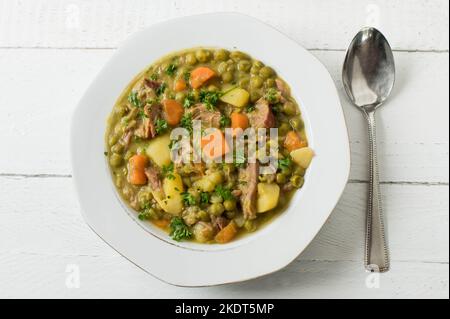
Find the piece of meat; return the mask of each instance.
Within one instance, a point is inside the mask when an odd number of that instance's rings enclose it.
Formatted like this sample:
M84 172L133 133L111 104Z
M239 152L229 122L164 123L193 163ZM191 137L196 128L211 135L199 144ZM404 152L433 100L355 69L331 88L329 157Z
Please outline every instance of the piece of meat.
M211 127L220 128L220 123L221 113L218 111L214 111L208 110L204 104L199 103L186 111L191 114L192 114L192 119L195 120L199 120L201 121L203 126L207 127Z
M255 109L247 114L249 118L250 126L256 129L261 128L271 128L275 127L275 117L272 112L269 103L264 99L262 98L257 101L255 105Z
M146 139L147 139L154 136L151 136L151 124L152 124L149 118L146 118L142 120L138 126L135 131L135 135L141 138Z
M144 79L144 82L145 86L154 90L156 90L160 88L161 84L160 82L148 79Z
M248 163L246 168L240 169L239 176L239 180L244 182L241 187L242 193L240 200L243 213L245 219L252 219L256 218L256 205L257 187L259 172L259 163L257 160L256 163Z
M131 141L132 135L133 137L133 132L132 130L128 130L121 138L119 142L127 149Z
M147 118L149 121L147 122L148 128L148 138L153 138L157 135L156 128L156 124L157 120L162 118L162 106L159 104L147 104L144 108L144 113L146 114Z
M218 229L219 231L226 227L229 222L229 221L227 218L223 217L215 217L213 216L211 221L213 226L214 227Z
M152 191L161 192L159 193L163 194L162 182L161 181L159 172L155 167L151 166L150 166L145 169L145 173L148 179L148 183Z
M242 194L242 190L238 189L236 189L231 192L234 197L239 198Z
M279 90L282 96L287 97L290 95L290 91L289 88L286 83L285 83L281 80L280 79L276 79L275 81L277 89Z

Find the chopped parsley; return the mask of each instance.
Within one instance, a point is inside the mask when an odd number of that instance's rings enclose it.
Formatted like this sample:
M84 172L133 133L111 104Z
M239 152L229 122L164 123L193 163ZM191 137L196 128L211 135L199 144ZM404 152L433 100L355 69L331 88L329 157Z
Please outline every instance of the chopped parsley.
M137 107L141 107L141 102L138 97L138 93L136 92L130 92L130 93L128 97L128 102L130 102L133 106Z
M147 220L152 218L155 217L155 211L151 208L151 204L148 202L144 204L138 216L139 219L143 221L143 220Z
M265 95L265 99L271 104L274 104L278 102L279 100L279 93L276 89L272 88L269 88L266 93Z
M201 90L199 96L200 102L204 103L207 109L210 110L214 110L214 109L218 102L221 95L221 93L217 91L211 91Z
M192 206L196 205L196 200L194 196L190 193L189 192L185 192L181 194L183 201L186 206Z
M182 117L180 121L180 126L184 128L190 132L188 133L192 133L193 130L192 115L191 113L185 113Z
M190 231L188 226L186 225L181 217L173 217L170 223L170 235L174 241L180 241L184 239L188 239L192 237L192 232Z
M158 96L163 94L165 91L167 87L167 84L163 82L164 83L161 83L159 87L156 89L156 93Z
M241 150L237 150L235 154L234 161L233 163L235 167L240 168L244 167L246 160L244 152Z
M168 124L166 120L162 119L157 119L156 122L155 129L156 127L156 132L158 135L167 131L168 127Z
M104 154L104 156L108 156L108 152L106 151L102 154Z
M174 64L169 64L165 70L165 73L170 76L173 76L175 73L177 69L177 66Z
M289 158L283 158L285 159L280 159L278 160L278 164L279 168L284 169L286 169L290 167L292 163L291 159Z
M183 107L186 108L190 108L195 102L195 97L193 93L191 92L189 92L185 98L183 102Z
M175 179L175 175L173 175L174 169L174 165L175 164L171 163L168 165L163 165L162 168L162 173L166 178L171 179Z
M138 117L142 119L148 118L147 114L142 110L141 109L138 113Z
M249 113L254 111L256 107L255 106L254 104L249 104L246 109Z
M187 71L185 73L184 71L183 77L186 82L187 82L191 79L190 78L191 73Z
M232 193L231 194L231 190L227 188L222 186L223 185L218 185L215 189L215 194L221 197L222 197L223 200L231 200L235 199Z
M220 126L221 128L225 128L230 127L231 123L231 119L228 117L224 115L221 115L220 120L219 119Z
M200 203L203 204L208 204L210 199L209 193L203 192L201 193L200 194Z

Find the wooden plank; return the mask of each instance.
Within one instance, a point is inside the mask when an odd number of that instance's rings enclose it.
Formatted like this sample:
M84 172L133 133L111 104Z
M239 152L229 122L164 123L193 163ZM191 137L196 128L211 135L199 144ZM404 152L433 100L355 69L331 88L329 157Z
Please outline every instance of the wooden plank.
M230 11L243 13L257 18L274 26L308 48L331 49L345 49L353 36L364 25L378 26L387 36L395 49L406 50L448 50L449 45L448 18L449 5L447 0L424 1L420 0L400 0L396 1L382 0L339 1L289 0L284 1L254 0L243 1L239 0L220 1L196 0L171 1L165 0L141 1L102 0L96 1L71 0L64 1L48 0L0 0L0 47L57 47L82 48L115 47L131 33L158 22L177 17L204 13Z
M15 253L78 256L82 255L97 256L116 256L117 254L99 239L82 220L72 186L71 178L10 178L2 177L0 183L0 253ZM384 204L389 232L393 260L406 261L448 262L449 246L449 213L448 186L398 185L383 185ZM300 258L310 260L347 260L360 261L363 255L365 207L366 199L366 184L349 184L346 189L342 198L326 224Z
M0 119L0 134L3 138L2 145L5 150L0 158L0 174L70 174L68 143L70 117L75 106L84 91L114 50L0 50L0 87L3 88L0 97L0 109L3 115ZM448 104L449 100L448 85L448 53L411 53L399 52L395 54L398 71L397 83L392 98L380 111L378 135L381 176L382 181L429 182L448 183L448 125ZM352 165L351 180L367 180L367 140L365 124L361 115L348 101L344 96L340 79L340 70L344 53L331 51L312 51L324 63L337 83L348 125L352 152ZM429 88L433 88L433 94L429 94Z
M247 282L223 286L192 289L176 287L163 283L142 271L121 257L63 256L55 256L20 254L0 254L0 283L0 298L180 298L312 298L449 298L449 264L402 262L394 263L391 271L378 277L364 272L361 262L350 262L296 261L283 270L271 275ZM80 281L73 281L77 276Z

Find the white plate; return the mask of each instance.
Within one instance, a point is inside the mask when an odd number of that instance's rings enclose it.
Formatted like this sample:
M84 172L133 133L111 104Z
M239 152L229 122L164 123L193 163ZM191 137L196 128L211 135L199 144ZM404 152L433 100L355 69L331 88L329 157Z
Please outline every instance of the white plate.
M93 82L79 103L73 116L71 131L71 151L74 179L84 217L86 221L99 236L122 255L144 270L163 281L180 286L205 286L236 282L250 279L274 272L286 266L299 255L319 231L340 198L349 176L350 156L347 131L337 92L331 77L323 65L302 47L270 26L247 16L231 13L218 13L180 18L155 25L134 35L121 46ZM307 174L304 187L296 193L289 208L267 226L251 235L225 245L203 245L188 243L177 243L147 223L142 223L120 201L113 186L103 153L106 119L119 95L134 76L154 61L171 52L198 46L227 48L241 50L275 68L279 74L291 87L293 95L300 104L310 144L317 153Z

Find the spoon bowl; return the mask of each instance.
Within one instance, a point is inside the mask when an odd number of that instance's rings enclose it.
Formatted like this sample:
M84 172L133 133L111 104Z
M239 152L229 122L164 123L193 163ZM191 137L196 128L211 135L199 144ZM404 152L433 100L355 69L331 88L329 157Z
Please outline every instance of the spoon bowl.
M345 58L343 70L343 82L345 90L354 105L358 107L362 108L368 112L372 111L379 107L389 96L393 88L395 80L395 66L394 59L390 45L382 33L374 28L363 28L355 37L350 45Z

